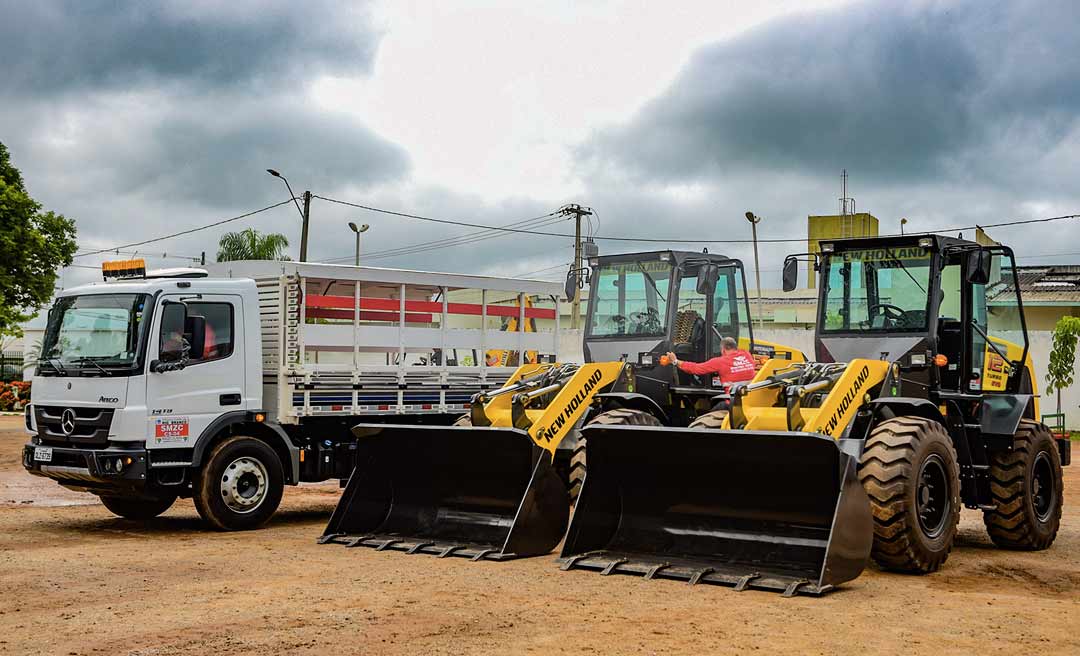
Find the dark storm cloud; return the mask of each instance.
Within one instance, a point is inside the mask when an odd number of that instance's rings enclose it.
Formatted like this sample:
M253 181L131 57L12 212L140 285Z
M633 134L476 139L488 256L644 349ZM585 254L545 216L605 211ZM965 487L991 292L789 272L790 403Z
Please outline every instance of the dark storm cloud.
M183 81L209 87L271 83L321 72L362 73L370 71L377 41L363 12L343 11L337 2L142 2L126 3L107 0L76 0L64 2L22 2L6 0L0 4L0 61L4 62L5 88L31 94L128 88L158 82Z
M318 105L311 96L310 84L324 74L352 77L370 72L379 38L363 3L301 2L49 2L0 2L0 56L5 74L0 89L0 135L41 200L75 217L83 243L106 244L150 237L176 228L177 217L155 216L168 204L226 215L281 199L286 190L264 170L278 167L290 177L298 193L308 186L325 189L350 184L361 188L405 176L410 166L404 150L380 137L353 115ZM99 198L110 198L112 208L127 208L128 217L102 210ZM118 222L131 227L121 240L114 231Z
M632 178L671 183L754 169L778 172L856 169L864 179L913 180L999 171L1020 164L1020 158L1056 147L1075 128L1080 104L1080 59L1076 55L1076 27L1080 22L1080 4L1057 2L977 2L916 4L877 2L775 21L740 37L700 50L671 86L626 125L600 133L581 149L582 160L600 169L627 172Z

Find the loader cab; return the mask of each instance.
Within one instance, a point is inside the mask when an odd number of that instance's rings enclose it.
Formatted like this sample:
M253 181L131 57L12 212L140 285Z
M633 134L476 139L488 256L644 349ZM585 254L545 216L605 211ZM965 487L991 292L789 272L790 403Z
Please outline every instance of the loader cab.
M1032 381L1025 369L1028 344L1013 254L1007 246L985 246L961 239L932 235L839 240L822 244L817 266L819 270L819 308L815 344L817 360L842 362L857 358L873 358L899 362L904 370L902 378L912 383L904 394L922 396L927 392L915 393L918 388L965 394L988 392L1030 393Z
M647 389L653 385L666 386L677 383L710 386L712 381L673 381L673 367L661 365L660 357L669 351L688 361L703 361L720 354L721 338L734 337L744 349L754 350L744 272L741 262L722 255L698 252L655 251L590 258L591 280L584 344L585 362L626 361L634 365L640 391L654 398L665 396L664 391Z

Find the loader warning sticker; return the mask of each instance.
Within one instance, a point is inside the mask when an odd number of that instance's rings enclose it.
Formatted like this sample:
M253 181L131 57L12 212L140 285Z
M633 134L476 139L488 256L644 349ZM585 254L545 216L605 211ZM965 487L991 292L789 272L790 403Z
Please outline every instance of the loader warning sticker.
M187 417L163 417L155 420L155 439L158 443L176 441L184 441L189 435L189 421Z

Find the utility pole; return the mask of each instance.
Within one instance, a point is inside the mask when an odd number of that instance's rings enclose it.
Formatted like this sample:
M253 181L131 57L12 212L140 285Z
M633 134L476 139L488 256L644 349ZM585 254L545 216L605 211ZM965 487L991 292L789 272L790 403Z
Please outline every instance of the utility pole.
M312 195L310 191L303 192L302 231L300 249L300 262L307 262L307 253L309 229L310 209Z
M762 219L749 210L744 214L752 226L752 230L754 251L755 272L757 291L757 307L758 327L759 331L763 329L762 290L761 291L760 272L758 250L758 243L756 231L756 226Z
M583 216L590 216L594 213L588 208L584 208L578 204L569 204L563 208L562 213L568 216L572 214L575 216L575 236L574 253L573 274L579 283L574 286L571 314L571 329L581 329L580 313L581 293L582 247L581 232L581 221Z

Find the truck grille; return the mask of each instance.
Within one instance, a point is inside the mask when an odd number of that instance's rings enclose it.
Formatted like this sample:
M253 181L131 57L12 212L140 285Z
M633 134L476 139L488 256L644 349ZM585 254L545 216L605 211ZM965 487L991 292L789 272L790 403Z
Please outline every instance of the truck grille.
M107 446L108 436L114 412L112 408L98 408L51 406L34 405L35 416L39 437L44 443L79 446ZM69 409L73 415L73 425L68 435L64 428L64 415Z

